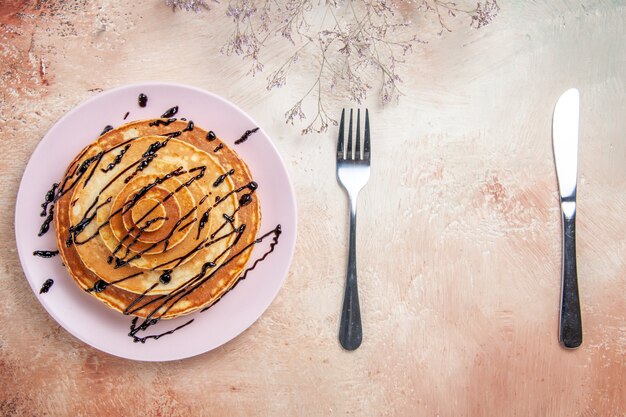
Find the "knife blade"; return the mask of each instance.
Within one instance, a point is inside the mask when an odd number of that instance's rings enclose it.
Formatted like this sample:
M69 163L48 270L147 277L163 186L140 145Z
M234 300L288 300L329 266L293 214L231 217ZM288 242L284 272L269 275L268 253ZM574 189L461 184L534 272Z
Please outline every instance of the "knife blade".
M571 88L563 93L557 101L554 111L552 125L553 146L560 198L560 204L562 215L562 279L560 313L559 330L559 341L564 347L572 349L582 345L582 325L576 263L576 254L575 231L578 145L579 117L579 93L577 89Z

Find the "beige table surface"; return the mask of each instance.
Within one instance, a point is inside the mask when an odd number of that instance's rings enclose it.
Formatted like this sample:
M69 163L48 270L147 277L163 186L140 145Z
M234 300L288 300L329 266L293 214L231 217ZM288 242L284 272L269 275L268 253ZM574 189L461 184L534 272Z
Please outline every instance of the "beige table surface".
M35 12L32 4L14 0L0 0L0 206L4 215L0 219L0 416L131 416L250 415L310 416L623 416L626 412L626 284L626 95L626 7L623 1L500 1L501 13L492 24L478 31L463 24L441 37L432 34L408 59L401 103L382 109L373 95L368 101L373 117L373 169L370 182L361 195L358 254L364 335L363 347L352 353L343 352L336 339L344 281L347 234L347 200L335 180L333 153L336 132L299 136L300 126L284 125L283 112L309 86L310 74L296 75L284 89L267 93L264 74L252 79L238 58L217 53L225 38L223 7L211 16L171 12L160 0L79 2L43 1L43 8L58 8L55 14ZM240 337L209 353L173 363L137 363L103 354L71 336L46 313L29 287L18 261L14 236L15 198L24 167L37 143L60 116L100 90L144 80L177 81L210 90L237 103L270 133L290 171L297 195L299 224L296 253L285 285L267 312ZM551 143L551 114L558 95L572 85L581 90L581 119L578 222L578 266L585 337L581 349L566 352L557 342L558 305L560 289L560 218ZM330 102L337 113L344 102Z

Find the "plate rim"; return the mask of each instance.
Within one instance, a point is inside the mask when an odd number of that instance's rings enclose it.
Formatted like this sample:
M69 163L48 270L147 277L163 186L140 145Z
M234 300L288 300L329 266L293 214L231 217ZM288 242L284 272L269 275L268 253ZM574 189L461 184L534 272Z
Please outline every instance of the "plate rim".
M37 301L56 322L61 327L72 336L93 349L127 360L143 362L167 362L195 357L212 351L235 339L255 324L268 309L274 301L283 287L292 265L297 242L298 214L295 190L284 159L270 136L261 125L235 103L217 94L199 87L187 84L174 82L143 81L110 88L102 91L78 103L65 113L50 126L31 152L27 163L22 171L15 201L14 224L14 235L21 268L25 278L34 294ZM288 186L289 196L288 200L293 211L293 230L289 232L293 244L288 249L286 256L286 270L272 295L265 304L256 318L231 337L208 349L202 348L190 354L173 355L169 354L166 358L144 358L131 355L123 355L108 348L97 346L86 340L74 329L66 324L47 303L37 296L37 289L24 268L27 263L25 250L18 235L18 223L19 209L24 203L26 192L23 188L23 181L26 173L34 162L33 157L40 149L52 130L69 118L80 109L89 105L104 96L118 93L122 91L141 87L148 88L172 87L177 89L190 90L208 96L226 106L231 107L260 130L268 140L267 141L280 162L278 167L282 172ZM250 263L249 259L246 266Z

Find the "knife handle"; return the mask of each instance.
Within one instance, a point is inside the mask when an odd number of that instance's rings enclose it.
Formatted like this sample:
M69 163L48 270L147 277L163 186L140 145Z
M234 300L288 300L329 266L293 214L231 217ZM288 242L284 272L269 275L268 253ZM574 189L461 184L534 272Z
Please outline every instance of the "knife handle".
M575 201L565 201L561 202L562 212L563 242L562 277L562 289L560 315L559 340L564 347L572 349L580 346L582 342L582 327L576 263L575 223L576 205Z

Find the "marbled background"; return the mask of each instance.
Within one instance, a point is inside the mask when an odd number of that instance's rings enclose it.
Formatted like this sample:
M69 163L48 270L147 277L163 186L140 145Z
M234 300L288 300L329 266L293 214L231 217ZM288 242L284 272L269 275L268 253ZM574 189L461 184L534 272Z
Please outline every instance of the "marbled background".
M365 337L362 347L353 353L342 351L336 339L346 263L347 200L335 180L333 153L336 131L300 137L299 128L284 124L284 104L296 100L309 86L310 74L295 75L286 88L267 93L264 76L250 77L238 58L219 55L227 22L223 14L174 13L159 0L116 1L35 1L0 0L0 187L0 254L0 415L13 416L129 416L249 415L538 416L623 416L626 412L626 300L626 173L626 95L626 4L620 0L500 1L501 12L492 24L478 31L462 26L441 37L432 34L408 59L400 104L380 108L372 96L373 173L359 200L359 279ZM175 81L210 90L238 104L270 133L286 162L296 189L300 222L296 254L287 282L267 312L241 336L208 354L172 363L136 363L106 355L73 338L44 311L26 282L17 257L13 228L15 199L21 176L32 150L57 119L85 99L111 87L147 80ZM551 143L551 114L558 95L572 85L581 90L581 119L578 222L578 265L585 334L584 346L575 351L565 351L557 343L558 306L560 289L560 217ZM289 52L275 49L276 60Z

